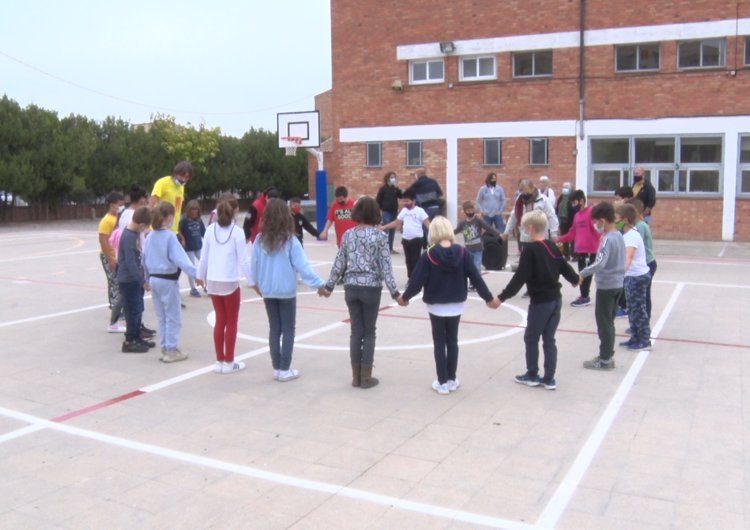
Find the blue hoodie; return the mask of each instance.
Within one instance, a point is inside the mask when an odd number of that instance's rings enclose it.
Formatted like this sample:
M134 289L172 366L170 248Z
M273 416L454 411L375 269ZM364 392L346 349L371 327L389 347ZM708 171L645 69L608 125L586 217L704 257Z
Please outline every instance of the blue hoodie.
M325 281L316 274L310 265L302 246L296 237L291 237L280 251L269 253L264 246L261 232L252 248L251 269L257 286L264 298L278 298L282 299L295 298L297 294L297 280L296 273L298 272L307 285L314 289L319 289L325 285Z

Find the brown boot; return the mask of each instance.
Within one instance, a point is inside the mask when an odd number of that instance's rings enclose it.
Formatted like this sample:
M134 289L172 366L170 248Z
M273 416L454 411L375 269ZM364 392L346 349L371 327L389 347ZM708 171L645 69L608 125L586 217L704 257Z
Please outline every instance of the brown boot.
M361 370L360 387L363 389L368 389L377 385L380 381L376 378L372 377L372 373L373 365L361 365Z
M352 386L355 387L360 387L361 371L361 365L358 365L352 364Z

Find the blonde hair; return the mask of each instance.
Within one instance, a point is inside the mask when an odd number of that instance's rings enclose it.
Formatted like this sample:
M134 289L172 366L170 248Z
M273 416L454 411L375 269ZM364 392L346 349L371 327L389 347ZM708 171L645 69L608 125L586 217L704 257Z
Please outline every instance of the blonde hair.
M543 234L547 231L548 223L547 216L540 210L534 210L525 214L524 214L521 220L521 224L522 228L531 228L535 234Z
M438 244L440 241L447 240L454 244L455 242L453 227L450 221L446 218L442 216L436 216L430 224L429 233L429 241L430 245Z

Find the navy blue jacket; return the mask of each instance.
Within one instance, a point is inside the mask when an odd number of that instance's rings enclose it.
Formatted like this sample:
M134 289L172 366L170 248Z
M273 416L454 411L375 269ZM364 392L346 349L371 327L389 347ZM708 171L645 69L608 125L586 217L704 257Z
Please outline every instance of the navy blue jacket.
M436 180L426 175L417 179L410 188L416 195L418 205L422 207L429 207L439 205L440 203L439 199L443 196L443 192Z
M450 247L444 247L437 245L430 247L420 258L413 272L403 297L407 301L415 296L424 288L423 301L428 304L440 304L465 302L468 294L466 278L469 278L481 298L488 302L492 300L493 296L486 285L481 274L476 268L472 258L461 245L454 244Z

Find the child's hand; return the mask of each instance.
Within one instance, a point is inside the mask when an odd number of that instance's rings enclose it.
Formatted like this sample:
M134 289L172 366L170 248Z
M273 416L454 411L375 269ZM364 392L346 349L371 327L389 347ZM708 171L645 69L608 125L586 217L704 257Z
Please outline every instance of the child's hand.
M319 297L322 297L329 298L331 293L328 293L325 288L326 287L322 287L318 289L318 293Z
M404 300L403 295L400 295L396 300L399 306L403 307L407 307L409 305L409 301Z
M255 286L252 286L253 290L257 293L258 296L262 298L263 296L257 285L253 285Z
M205 285L205 284L204 280L200 279L196 279L195 281L196 285L200 287L204 287Z
M486 303L487 307L494 310L500 307L502 303L498 297L494 297L491 301Z
M145 292L150 292L150 286L148 282L145 282L143 286Z
M503 233L501 236L502 240L504 241L508 241L508 235Z

